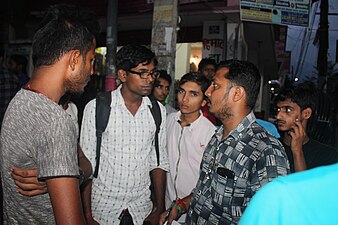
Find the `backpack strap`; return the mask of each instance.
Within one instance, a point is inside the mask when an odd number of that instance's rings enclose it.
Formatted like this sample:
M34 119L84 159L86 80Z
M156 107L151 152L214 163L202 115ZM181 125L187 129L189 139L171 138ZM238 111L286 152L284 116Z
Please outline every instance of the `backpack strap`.
M156 125L155 138L155 148L157 160L157 164L158 166L160 165L159 152L159 140L158 136L160 129L160 127L162 119L160 108L157 101L155 99L151 98L149 98L152 104L152 107L150 107L150 110L154 119Z
M102 138L102 134L105 130L107 126L109 118L111 107L110 108L111 100L111 92L101 92L97 94L96 99L96 112L95 117L96 135L97 139L96 146L96 164L93 176L97 179L99 168L100 158L100 154Z

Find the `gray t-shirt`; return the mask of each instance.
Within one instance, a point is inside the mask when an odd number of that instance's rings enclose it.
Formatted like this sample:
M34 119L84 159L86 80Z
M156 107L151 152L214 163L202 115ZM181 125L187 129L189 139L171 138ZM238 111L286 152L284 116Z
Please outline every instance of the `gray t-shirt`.
M4 196L4 216L5 224L55 224L54 216L49 196L48 194L40 195L32 197L26 197L16 192L17 187L14 182L10 174L10 168L15 167L24 169L33 168L38 168L39 172L39 179L43 180L54 177L65 176L79 176L77 152L77 144L76 127L67 113L58 105L41 94L22 89L17 94L10 103L5 115L1 130L0 145L0 164Z

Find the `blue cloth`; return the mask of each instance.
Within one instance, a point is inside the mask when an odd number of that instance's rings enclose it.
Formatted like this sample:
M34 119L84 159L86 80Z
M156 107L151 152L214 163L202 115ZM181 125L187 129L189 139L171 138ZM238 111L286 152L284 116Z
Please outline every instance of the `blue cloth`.
M302 172L297 173L284 177L278 178L265 186L253 197L240 221L239 225L338 225L338 163L333 165L320 167Z
M256 122L259 124L266 130L271 134L277 138L277 139L280 138L280 135L276 127L273 123L259 119L256 119Z

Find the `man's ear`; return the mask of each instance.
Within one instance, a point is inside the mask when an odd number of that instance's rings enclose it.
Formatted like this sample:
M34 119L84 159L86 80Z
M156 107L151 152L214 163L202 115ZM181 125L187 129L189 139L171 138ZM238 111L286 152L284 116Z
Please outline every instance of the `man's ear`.
M81 54L79 50L73 50L71 51L70 52L69 59L69 63L70 67L72 70L73 71L75 70L76 64L77 66L80 60L79 58L81 55Z
M245 94L245 89L241 86L236 86L234 87L233 88L233 101L236 102L244 98L246 93Z
M127 73L125 70L121 69L120 68L117 72L118 77L121 82L124 83L126 81Z
M312 109L308 107L309 108L304 108L306 109L302 110L302 116L303 118L308 120L311 116L312 114Z
M207 102L204 98L201 104L201 107L204 107L207 103Z

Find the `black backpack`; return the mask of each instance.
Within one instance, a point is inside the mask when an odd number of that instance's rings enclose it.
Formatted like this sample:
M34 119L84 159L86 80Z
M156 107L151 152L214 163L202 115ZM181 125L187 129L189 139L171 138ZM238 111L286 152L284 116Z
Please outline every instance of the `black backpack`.
M100 92L96 97L96 108L95 121L97 142L96 149L96 164L93 176L97 178L98 173L99 169L100 157L100 151L101 147L102 135L105 130L108 123L111 107L110 108L111 100L111 92ZM159 150L158 135L160 130L161 120L162 120L160 108L157 101L151 98L150 98L152 105L152 107L149 106L151 112L154 119L156 125L155 140L155 147L157 159L157 165L159 165Z

